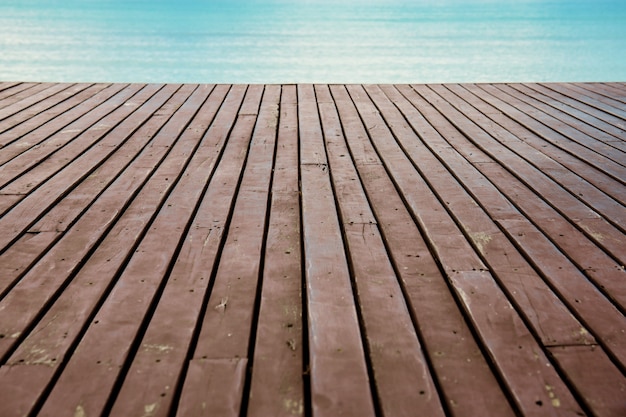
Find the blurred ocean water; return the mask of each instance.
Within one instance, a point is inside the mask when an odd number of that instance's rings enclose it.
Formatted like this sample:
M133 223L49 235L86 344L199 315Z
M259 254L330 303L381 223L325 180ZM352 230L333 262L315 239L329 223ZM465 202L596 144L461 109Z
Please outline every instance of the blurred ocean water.
M108 0L3 0L0 4L0 80L49 81L276 83L300 82L347 83L573 81L626 81L626 0Z

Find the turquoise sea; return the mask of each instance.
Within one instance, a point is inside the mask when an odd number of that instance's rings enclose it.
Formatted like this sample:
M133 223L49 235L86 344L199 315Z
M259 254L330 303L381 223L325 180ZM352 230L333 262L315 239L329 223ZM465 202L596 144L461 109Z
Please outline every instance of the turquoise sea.
M626 0L117 0L1 0L0 5L0 81L57 81L275 83L299 82L350 83L557 81L626 81Z

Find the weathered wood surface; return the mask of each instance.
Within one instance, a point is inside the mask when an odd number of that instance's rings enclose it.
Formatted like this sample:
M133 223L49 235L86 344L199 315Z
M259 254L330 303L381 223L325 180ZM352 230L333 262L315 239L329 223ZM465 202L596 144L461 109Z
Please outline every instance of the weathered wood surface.
M390 85L246 85L50 84L44 83L0 83L0 416L302 416L626 416L626 86L622 83Z

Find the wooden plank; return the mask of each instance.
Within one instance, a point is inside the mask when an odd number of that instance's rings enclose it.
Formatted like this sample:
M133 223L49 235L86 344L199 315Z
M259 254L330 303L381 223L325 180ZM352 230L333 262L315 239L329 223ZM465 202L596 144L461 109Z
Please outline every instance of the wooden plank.
M600 218L597 213L583 204L574 196L566 192L561 187L554 187L553 182L540 171L531 167L521 165L516 168L515 176L520 179L554 207L563 215L583 229L588 237L613 256L617 260L623 263L626 258L626 254L621 244L622 232L618 230L605 219ZM474 139L484 137L484 133L473 130Z
M618 138L604 133L598 129L586 128L585 124L562 113L553 111L551 107L543 105L532 97L528 97L505 85L495 84L490 86L514 98L515 102L516 108L533 117L537 120L549 126L582 145L620 164L624 158L624 147L620 147L620 143L612 143ZM519 103L523 103L520 107Z
M626 381L622 372L615 368L608 357L599 349L593 347L577 346L557 346L549 349L551 354L562 367L575 370L575 372L571 372L567 375L576 387L583 401L594 416L605 416L609 417L622 415L626 409ZM556 395L551 399L553 403L560 401ZM595 366L588 366L591 362Z
M564 103L604 122L622 131L626 131L626 124L619 118L604 112L600 111L581 102L573 99L554 90L545 85L533 83L526 83L525 86L533 90L541 93L560 103Z
M89 205L125 168L140 152L150 138L149 136L132 135L132 131L137 128L151 116L150 112L166 102L178 87L165 86L162 90L157 86L149 86L133 98L132 107L135 111L109 131L94 149L87 150L88 160L97 161L101 158L98 149L107 153L112 153L91 173L57 203L53 205L45 215L29 228L29 232L37 232L55 230L64 232ZM159 126L156 117L150 120L151 126ZM166 106L162 108L162 113L167 114ZM10 186L19 186L19 181ZM99 128L93 134L98 135ZM155 95L156 90L160 91Z
M607 219L617 219L617 226L626 231L626 221L618 220L626 217L626 208L621 204L580 177L575 173L581 168L579 163L575 171L570 171L552 159L545 157L527 145L503 127L489 123L485 116L466 104L443 87L433 86L430 88L438 94L435 95L426 90L419 90L426 94L425 98L432 102L436 102L439 108L454 121L454 125L463 130L486 152L495 159L500 160L504 164L511 167L523 166L529 163L574 195ZM479 126L483 131L475 129ZM510 151L501 145L506 146Z
M384 414L401 416L419 414L435 416L445 414L437 390L430 374L429 364L424 356L397 278L355 168L351 160L334 102L318 102L334 192L337 199L358 297L358 306L367 337L368 355L371 361L378 400ZM317 96L330 96L328 86L316 86Z
M3 216L7 211L25 197L22 195L0 194L0 216Z
M499 109L509 116L546 140L566 150L574 156L601 169L623 184L626 177L626 167L602 154L586 147L584 142L578 144L577 139L582 136L561 123L549 123L545 118L537 119L536 116L527 114L527 106L522 102L510 96L505 96L501 91L490 85L481 85L479 89L474 85L466 87L472 92ZM587 139L586 143L594 143Z
M547 106L554 108L554 114L557 114L569 121L574 127L584 129L593 137L601 137L603 142L609 143L613 146L618 146L623 150L621 143L626 134L624 130L607 123L580 110L556 100L548 95L545 95L539 92L544 91L541 86L533 85L536 89L532 89L523 84L510 84L509 87L518 91L534 102L543 103L541 107L543 109Z
M433 377L437 382L450 414L457 416L473 416L485 413L496 413L503 416L514 414L497 381L491 371L460 311L421 234L405 207L391 180L378 160L362 157L376 154L345 87L330 86L343 124L352 128L345 129L346 139L380 226L407 295L407 304L415 321L434 370ZM474 396L469 386L480 387L481 396Z
M603 416L610 417L622 415L626 409L626 380L621 372L617 369L600 349L593 347L571 346L550 347L551 354L561 367L576 370L567 375L573 383L583 401L594 416ZM560 403L560 399L554 394L550 401L555 404Z
M590 238L613 254L618 259L624 259L624 252L618 243L621 239L622 233L626 225L621 226L618 219L615 225L622 230L617 230L607 222L609 220L615 222L614 218L620 218L625 215L624 207L609 199L604 198L582 184L577 187L573 183L570 195L555 185L539 170L526 165L512 154L508 152L503 152L503 148L490 138L484 131L477 129L473 123L452 108L448 103L434 95L429 89L420 89L420 93L441 111L449 115L456 126L472 139L473 143L480 146L481 150L491 153L497 160L509 167L514 167L515 176L521 180L565 216L573 221L586 227L603 227L604 233L601 239L599 235L592 233L587 233ZM602 200L599 208L608 213L602 220L597 212L582 204L574 195L582 194L588 192Z
M51 83L49 84L42 84L29 90L28 92L15 97L20 99L20 100L0 109L0 121L2 121L14 114L30 107L45 99L71 87L75 87L76 85L65 83ZM2 127L2 131L6 130ZM82 90L85 86L83 84Z
M265 253L262 288L254 351L247 416L297 416L305 414L303 373L304 369L304 350L302 294L303 280L301 245L299 185L298 158L297 98L295 86L282 86L276 157L272 184L271 203Z
M231 415L235 416L356 415L617 415L624 409L626 293L623 287L625 178L621 174L624 121L583 100L622 109L624 83L539 85L303 85L204 86L98 84L70 97L74 85L46 97L41 93L57 84L0 83L0 110L13 106L11 133L22 132L7 149L0 178L0 280L0 415ZM587 148L560 134L581 132Z
M558 110L546 104L539 100L540 94L533 94L533 90L527 90L524 86L515 84L510 86L506 85L495 85L502 91L518 99L567 124L573 128L581 132L586 136L595 140L599 143L593 144L592 140L588 140L588 147L595 149L610 158L618 162L625 157L626 147L621 139L619 133L614 135L607 133L593 125L583 122L579 119L570 115L565 112ZM611 129L616 131L619 129Z
M357 315L348 266L331 185L327 169L327 164L314 90L312 85L298 85L299 130L301 143L300 158L302 213L304 251L310 373L312 412L319 416L351 415L366 416L375 415L359 321Z
M626 104L626 94L623 88L620 88L613 84L603 83L576 83L577 87L583 88L587 90L594 91L598 94L601 94L605 96L613 99L622 103Z
M237 194L233 213L223 250L220 256L205 312L197 315L199 330L197 343L190 353L191 363L197 360L207 360L211 363L223 360L246 360L250 368L254 367L250 354L250 342L255 322L257 297L262 281L260 274L269 194L271 182L278 116L278 103L280 99L280 86L267 86L259 109L249 104L242 106L239 117L246 118L259 114L253 133L245 168ZM219 369L215 371L216 378L224 379L224 385L232 383L230 391L239 392L240 397L233 401L228 414L220 413L221 404L207 404L200 415L214 415L237 416L241 414L243 395L236 387L246 385L245 373L233 375L231 369L226 369L222 376ZM178 408L179 412L195 404L197 408L207 397L213 398L226 387L211 387L211 391L200 392L193 388L194 376L187 373L180 404ZM186 389L195 393L190 396ZM252 94L261 93L260 88Z
M590 90L582 88L576 83L558 83L553 87L557 88L578 100L588 103L606 112L614 115L626 121L626 112L623 105L620 101L602 95Z
M249 138L248 129L251 123L246 120L240 133L235 130L214 173L192 226L185 239L177 262L174 266L160 300L141 343L141 347L134 359L112 412L115 415L127 415L141 412L141 406L134 401L138 392L156 405L153 415L168 415L179 391L178 382L185 377L185 364L189 359L190 351L198 332L197 328L201 313L206 304L207 293L213 284L212 271L217 262L223 241L224 232L237 188L245 158ZM211 394L197 390L196 385L205 386L206 378L229 380L233 375L219 375L220 371L235 372L230 367L221 368L222 361L206 361L202 357L197 361L192 359L187 377L194 381L191 385L185 383L181 407L188 410L194 404L199 406ZM231 97L230 110L222 114L221 119L216 121L207 137L223 146L237 112ZM259 105L261 89L248 92L245 103L250 108L253 104ZM207 375L195 374L193 368L202 364L213 373ZM213 149L216 145L208 142L199 148L199 160L207 159L207 155L201 155L203 148ZM212 385L207 387L221 392L230 387ZM152 346L167 346L167 351L148 348ZM242 388L244 381L236 379L232 382ZM207 404L206 410L211 410L220 405ZM239 123L243 119L250 119L250 115L245 116L239 115ZM201 395L202 400L198 401L196 394ZM234 389L233 393L240 393L240 389ZM236 400L229 394L230 401ZM231 407L239 407L234 402ZM259 143L264 139L256 138ZM245 362L243 367L245 378ZM146 383L146 375L150 382Z
M597 153L590 150L562 135L558 132L542 124L514 107L514 99L505 99L505 101L497 97L499 90L485 86L478 87L471 85L464 85L468 90L487 102L497 108L502 112L545 140L565 150L569 153L590 164L602 171L611 176L617 181L624 184L624 167L621 165Z
M510 239L516 242L516 246L529 249L533 253L526 252L527 256L547 278L566 298L570 307L579 314L607 348L621 363L622 359L621 345L625 342L619 340L622 336L625 322L622 314L602 296L574 266L568 267L569 263L562 254L549 244L544 236L539 233L525 232L511 225L524 225L524 230L534 229L527 221L515 220L499 220L499 224L503 225L502 229L506 231ZM524 244L519 243L519 235L524 237L525 233L531 233ZM448 155L443 155L448 164L454 159ZM480 162L476 165L494 166L493 163ZM547 345L559 344L558 340L548 341ZM461 224L470 224L465 219L459 218ZM511 189L512 178L507 181L507 187ZM423 134L423 137L433 138L433 134ZM548 265L536 265L545 261L549 261ZM422 104L419 109L426 114ZM489 203L486 207L492 207L493 203ZM581 327L581 331L586 332L587 330ZM556 320L561 324L562 318ZM474 225L478 223L474 221L470 223ZM545 287L544 292L550 290ZM579 253L584 256L584 251ZM397 98L393 101L399 102ZM458 120L458 116L453 119Z
M537 402L547 397L544 386L547 380L566 399L567 403L559 412L575 415L581 410L561 379L549 365L549 361L530 332L485 267L474 267L482 262L431 191L416 181L406 182L406 174L394 175L393 171L402 163L409 170L408 161L395 158L392 163L386 164L407 200L408 204L424 231L442 265L456 265L446 272L459 301L506 384L517 405L524 414L534 414L545 413L537 407ZM392 148L395 142L385 123L359 86L350 86L349 90L359 109L366 125L371 131L377 126L383 126L379 135L372 134L372 139L378 143L387 142L384 148ZM429 231L440 229L444 223L457 237L453 242L443 233ZM470 262L464 265L459 263L460 256L467 256ZM420 198L408 199L410 195L421 189ZM383 146L377 146L384 161ZM429 178L434 172L429 169ZM439 207L435 212L432 206Z
M73 85L31 106L8 117L0 122L1 140L4 146L19 138L57 115L60 114L59 109L63 110L65 102L74 95L83 91L89 88L102 88L105 86L99 86L86 83L82 83Z
M42 84L37 83L14 82L10 83L3 83L3 88L0 92L0 108L6 107L16 101L21 100L17 94L34 87ZM24 94L29 94L27 93L21 93Z
M0 123L4 123L4 127L0 129L0 142L2 145L2 163L8 159L4 154L8 151L3 148L13 145L9 149L17 147L24 149L34 146L39 142L29 141L24 137L41 126L50 121L81 101L99 91L105 89L106 85L93 84L77 84L56 94L40 103L14 115ZM112 84L109 88L115 88Z
M623 291L620 283L623 279L623 272L620 266L571 224L559 216L554 209L533 195L532 191L522 186L513 175L505 173L502 167L492 164L492 160L481 154L479 149L468 147L465 139L458 134L455 140L454 131L448 131L447 139L469 160L477 160L474 165L492 180L501 192L512 197L519 208L538 225L562 248L576 261L580 269L584 270L602 287L607 288L613 299L618 301L623 307ZM490 210L493 219L503 219L502 215L495 210L497 201L490 201L483 205ZM433 132L424 131L421 137L428 138L437 137ZM451 161L451 155L444 155L445 161ZM615 246L620 238L614 234ZM399 97L393 96L394 100L403 103ZM415 103L418 99L414 96L410 96ZM419 128L418 123L414 123L415 128ZM431 119L437 115L430 115Z
M124 175L118 176L116 182L101 195L91 210L81 217L64 235L60 242L53 247L0 303L5 314L1 327L8 334L23 333L28 327L39 312L38 308L45 308L46 304L54 298L54 294L63 283L81 263L84 256L88 255L89 251L99 240L101 236L118 217L121 209L134 197L133 186L137 188L142 185L143 180L131 166ZM11 345L8 341L0 340L2 357L10 350ZM175 98L181 101L189 95L190 91L183 91ZM175 121L171 123L174 129L183 129ZM11 317L13 308L17 309L19 317ZM141 157L136 160L136 164L143 162ZM169 143L172 139L168 136L164 139ZM148 158L153 157L148 152L144 152ZM33 288L39 288L33 295ZM146 128L143 133L151 133ZM130 193L122 193L128 189ZM157 124L156 128L162 127Z
M621 364L622 369L626 369L626 319L623 314L605 298L567 258L564 254L560 253L545 236L529 227L525 223L503 220L498 222L509 237L554 286L578 313L587 325L587 329L580 327L582 333L589 331L596 335L596 340Z
M67 290L62 298L54 304L53 309L44 318L30 338L25 341L16 352L13 359L9 359L9 365L1 367L0 372L4 374L0 379L2 387L13 386L14 381L21 378L29 380L30 389L27 395L15 397L15 401L8 405L9 409L16 413L22 410L30 410L43 393L50 380L59 369L55 367L46 367L46 372L40 372L31 366L18 366L22 365L33 365L39 363L43 360L55 365L47 359L63 357L63 353L74 343L76 335L80 333L83 322L79 321L82 313L83 317L87 316L91 313L85 307L93 297L92 290L98 291L107 286L109 281L103 279L94 281L93 277L101 273L106 276L107 270L100 267L92 268L86 267L83 274L79 274L75 281L74 290ZM117 246L102 249L104 254L95 257L96 263L99 259L102 265L107 265L107 261L114 265L124 261L125 257L125 252L119 250L119 242L133 243L127 239L133 237L131 228L130 234L117 233L112 236L122 235ZM143 203L137 207L141 210L146 208ZM154 196L160 196L155 190L151 190ZM32 346L38 346L38 350L32 351ZM84 300L77 304L76 300ZM77 308L84 309L76 312ZM59 315L59 321L56 320Z
M95 315L41 411L44 416L71 413L79 404L88 414L101 414L118 389L116 380L124 377L128 370L129 361L141 347L141 338L160 298L170 270L179 251L179 246L187 231L215 162L214 158L203 158L202 153L194 153L200 134L194 132L195 140L176 141L182 145L181 160L176 157L158 179L161 184L170 182L170 174L178 172L172 180L175 184L155 218L105 300ZM245 91L245 86L237 86L232 90L214 121L221 135L229 132ZM246 124L236 123L231 139L240 135L250 138ZM200 101L189 102L187 118L192 117L206 97L204 92ZM114 367L115 373L93 361L94 356ZM96 377L90 381L79 382L85 370ZM156 350L165 355L169 349L149 346L142 347ZM111 337L103 341L103 334L117 334L115 338ZM173 123L182 130L187 124ZM209 146L206 150L210 155L216 151ZM191 156L189 164L184 161ZM163 236L169 237L165 242ZM185 291L190 293L188 286Z
M39 117L30 118L27 123L21 124L16 128L0 134L0 141L5 142L5 146L1 149L0 158L0 163L3 164L28 149L42 142L52 134L62 129L70 123L99 104L101 100L108 98L122 89L123 85L114 84L106 88L102 85L94 85L86 89L64 101L51 110L41 113ZM64 117L55 117L62 113Z
M24 235L17 241L6 251L0 255L0 299L5 297L7 292L38 259L56 239L60 237L60 232L53 232L35 233L28 233Z
M229 359L194 359L190 361L189 368L181 396L177 415L186 416L235 416L239 415L242 397L244 392L244 384L247 366L247 358ZM156 409L154 404L147 404L142 411L149 410L151 415ZM214 395L208 397L207 392Z
M39 351L57 357L68 356L67 349L72 349L80 338L102 300L110 290L110 287L133 252L142 236L171 188L194 147L212 119L228 88L218 88L217 99L200 108L201 116L196 118L160 164L149 148L137 160L137 165L144 166L151 165L158 167L154 173L99 246L97 250L89 259L74 278L63 294L41 320L8 362L15 365L25 358L32 361L32 346L38 346ZM63 369L51 369L47 379L40 377L31 379L31 395L21 397L22 408L32 407L33 395L42 392L53 373ZM153 141L153 148L166 148L168 143L177 137L175 129L182 129L178 120L162 128L161 143ZM194 110L210 90L210 86L200 88L196 95L198 99L190 98L188 110ZM21 374L27 374L33 371L28 367L22 367ZM95 365L106 366L107 361L101 360ZM207 153L212 147L207 142ZM96 275L99 279L93 280Z
M610 298L623 310L626 302L623 285L624 271L620 264L610 257L592 241L584 236L575 224L571 224L561 217L547 204L534 196L532 190L516 182L513 176L504 172L502 168L494 165L486 164L476 164L477 168L485 175L491 179L501 192L509 196L522 211L551 239L577 266L589 278ZM616 236L615 245L619 244ZM543 213L539 216L533 213ZM604 235L597 235L605 239Z
M0 178L0 189L4 192L15 194L23 193L36 187L37 183L42 181L52 175L51 173L33 175L32 171L28 173L28 180L29 187L15 189L14 187L5 188L6 184L26 171L46 160L48 165L52 165L58 170L62 169L64 163L69 163L73 160L72 156L81 154L97 139L105 135L115 124L108 123L123 121L125 115L130 114L132 106L131 98L141 89L141 85L131 85L100 104L69 125L62 131L49 137L42 143L23 152L2 166L3 178ZM148 88L152 92L147 96L141 93L138 98L142 102L157 91ZM78 148L72 155L71 148ZM98 132L94 135L90 134L94 132ZM116 109L122 111L117 113Z
M141 133L146 134L142 139L149 140L151 135L168 119L163 120L163 116L153 117L147 125L143 124L153 113L163 105L178 87L173 86L163 90L137 110L132 117L126 120L112 131L101 144L102 146L96 147L85 153L28 196L22 200L0 219L0 248L6 248L13 240L30 227L52 206L56 204L75 186L94 172L103 161L116 151L118 146L122 145L131 136L138 139ZM57 230L63 219L58 219L56 224L43 228L39 226L37 230ZM176 109L166 104L162 111L165 115L170 114ZM173 100L171 105L180 106L180 101ZM136 131L141 125L143 130ZM63 230L68 223L63 224ZM108 172L113 175L117 172Z
M619 340L622 328L626 325L620 312L605 299L573 265L566 267L569 263L562 254L548 243L542 245L538 242L548 241L544 236L536 232L528 241L531 245L533 253L527 256L543 273L551 284L565 294L569 306L580 315L585 322L609 345L609 349L617 358L622 356ZM502 225L510 239L516 242L517 246L521 246L516 237L524 234L520 232L510 231L510 224L525 225L526 230L534 230L533 226L525 219L499 219L495 218L498 223ZM618 268L608 268L603 271L613 276L614 284L610 287L616 290L615 296L619 298L623 292L619 287L618 283L623 281L623 272ZM545 345L584 343L593 342L584 339L580 341L570 341L559 339L545 341ZM459 217L459 223L464 225L469 223L467 219L463 219L464 212L473 210L470 204L462 209L457 210ZM589 252L593 253L593 249L587 246L586 250L580 250L577 255L589 262ZM479 162L474 165L492 170L499 167L496 164L485 162ZM458 191L445 199L452 203L455 197L459 198L461 203L466 202L468 198L459 197L462 193ZM424 102L417 102L420 108L431 120L435 119L435 115L426 112ZM554 262L554 267L542 266L537 266L544 258ZM515 184L515 179L511 177L506 179L506 187L509 191ZM577 323L573 323L573 336L581 330L588 331ZM431 138L437 136L431 132L424 132L421 136ZM450 155L444 155L445 160L449 163L455 159ZM556 322L567 323L566 316L561 316ZM495 205L492 198L489 204L482 204L490 209ZM401 98L393 96L395 102L402 103ZM563 240L577 241L569 236ZM461 174L457 172L457 178L465 178ZM479 195L484 193L484 189L478 189ZM506 252L515 251L514 247L506 250ZM476 150L467 150L466 153L474 153ZM543 294L551 289L544 287ZM418 120L414 124L425 125ZM537 299L532 305L540 305ZM601 323L613 323L606 327ZM543 325L538 322L538 328L542 329ZM543 211L535 209L528 213ZM590 301L581 301L583 297ZM524 200L528 200L532 197L525 197ZM450 207L454 209L454 205L450 203ZM517 294L517 290L509 293ZM594 306L591 310L586 306ZM461 146L455 143L456 148ZM421 162L425 164L423 157ZM559 276L563 281L559 282ZM584 306L578 304L583 302ZM544 322L549 323L550 319ZM436 124L441 125L441 121Z
M128 124L126 117L130 120L137 118L138 110L163 87L156 85L149 85L139 91L132 87L128 88L77 120L65 129L53 135L31 150L21 154L5 165L8 169L10 164L15 172L26 171L25 175L19 176L3 188L0 192L20 194L26 195L85 153L93 153L92 147L99 148L105 148L114 146L109 138L121 131L120 127ZM167 86L164 91L171 91L171 86ZM98 115L103 115L103 119L97 120ZM94 120L93 125L84 124ZM115 108L117 104L121 104L121 107ZM119 99L123 99L121 103L117 103Z
M545 173L552 176L557 181L561 176L554 177L553 173L556 172L563 176L563 170L550 160L557 162L623 204L626 203L626 196L621 183L606 175L598 169L583 162L573 155L545 141L522 125L504 115L496 108L485 102L478 97L459 85L448 85L445 87L496 124L487 121L465 105L461 104L455 106L495 137L504 145L512 149L516 149L518 154L531 156L538 151L543 153L550 158L535 157L531 159L542 165ZM505 141L502 135L506 135L510 139ZM504 131L500 130L499 126L506 127ZM572 176L565 171L565 175Z
M522 221L523 217L512 204L450 145L458 146L457 142L466 139L423 101L416 102L416 97L407 94L418 106L421 113L392 86L383 87L384 92L403 114L407 121L428 147L454 175L433 177L432 183L466 234L470 237L475 249L484 259L519 310L526 318L545 345L594 343L593 338L580 336L581 323L573 317L566 307L507 239L494 222L494 218ZM390 106L379 93L372 95L379 107ZM386 115L392 125L401 125L388 109ZM433 166L433 157L426 155L421 158L426 166ZM410 131L397 136L409 136L405 141L410 141ZM413 137L413 142L419 145L419 139ZM473 150L467 153L478 154ZM475 204L472 199L481 204Z
M592 94L590 94L584 91L582 92L576 90L576 87L566 85L562 83L552 83L548 84L540 84L551 89L562 95L583 103L592 114L603 113L614 117L618 124L622 124L626 115L626 111L620 108L621 106L614 107L612 104L609 104L602 99L598 99L598 97L591 97Z
M214 115L228 89L222 86L217 88L217 94L200 109L201 116L195 118L161 164L156 160L138 158L138 164L142 166L154 165L157 169L99 246L97 250L80 270L70 285L52 307L14 356L18 357L28 351L26 346L39 346L51 354L61 357L81 332L81 328L98 304L134 249L137 241L141 236L165 198L186 159L190 157L190 151L211 122ZM152 144L164 149L176 132L169 131L161 135L165 142ZM65 336L63 344L51 345L50 341L57 339L61 333ZM152 151L148 149L143 155L153 158ZM205 142L208 151L214 148ZM93 276L98 276L99 280L94 280Z

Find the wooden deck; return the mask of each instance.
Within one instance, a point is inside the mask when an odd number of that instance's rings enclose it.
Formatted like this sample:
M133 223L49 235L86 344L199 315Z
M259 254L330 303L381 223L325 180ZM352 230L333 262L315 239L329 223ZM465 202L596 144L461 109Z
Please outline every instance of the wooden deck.
M625 83L436 85L189 85L0 83L0 416L338 416L625 416L626 412L626 89Z

